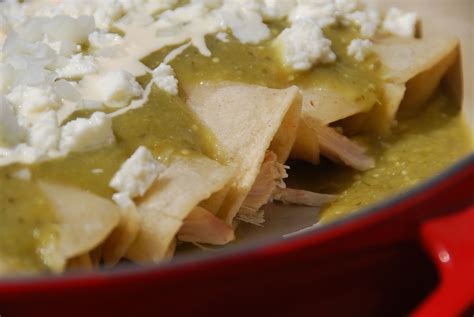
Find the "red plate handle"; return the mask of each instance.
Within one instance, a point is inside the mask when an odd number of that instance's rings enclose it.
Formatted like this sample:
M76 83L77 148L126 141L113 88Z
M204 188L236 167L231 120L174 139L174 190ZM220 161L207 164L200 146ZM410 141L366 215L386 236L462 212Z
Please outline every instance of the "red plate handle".
M474 204L465 211L449 216L430 221L422 225L421 232L421 240L425 248L433 259L438 269L440 277L440 283L438 287L428 298L412 315L418 317L433 317L460 316L469 307L474 304Z

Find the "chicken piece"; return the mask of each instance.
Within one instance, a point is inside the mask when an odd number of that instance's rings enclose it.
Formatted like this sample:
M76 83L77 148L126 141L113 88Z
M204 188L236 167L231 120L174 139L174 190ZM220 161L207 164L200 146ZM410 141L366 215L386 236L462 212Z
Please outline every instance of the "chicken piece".
M267 152L263 163L262 163L260 171L250 191L243 202L239 213L242 214L253 213L259 210L264 205L271 201L271 198L276 187L279 185L285 186L282 180L288 176L284 166L278 162L276 154L272 152Z
M315 193L310 191L302 190L287 188L283 188L277 187L274 192L272 196L273 200L279 201L285 204L292 204L308 206L317 207L321 207L326 204L334 201L338 196L332 195Z
M320 144L320 150L323 155L336 162L343 163L358 170L364 171L373 168L375 164L374 160L365 153L366 149L352 141L333 128L322 124L318 124L313 127L316 129Z
M279 201L286 204L292 204L319 207L334 200L337 196L314 193L309 191L286 188L286 185L283 180L288 177L285 166L277 161L277 156L272 152L267 152L259 174L249 193L243 203L238 215L238 219L242 221L261 226L264 222L264 213L259 209L264 205L275 200Z

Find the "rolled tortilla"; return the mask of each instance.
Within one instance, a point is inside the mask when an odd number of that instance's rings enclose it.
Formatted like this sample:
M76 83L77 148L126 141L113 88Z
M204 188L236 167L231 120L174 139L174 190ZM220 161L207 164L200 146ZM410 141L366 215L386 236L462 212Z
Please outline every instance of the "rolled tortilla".
M160 262L168 258L174 251L175 238L186 219L201 201L208 199L211 195L224 187L234 174L232 169L203 156L193 155L189 156L179 157L174 159L168 168L164 171L142 199L138 203L138 211L140 218L140 226L137 236L126 253L126 257L135 262Z
M341 126L346 130L375 132L382 135L389 133L398 112L417 112L433 94L444 77L451 73L450 81L455 79L452 73L456 73L459 78L462 72L452 72L460 59L460 49L458 39L449 37L416 39L410 38L386 37L376 41L373 48L384 67L384 90L382 104L367 113L357 114L340 122Z
M141 219L139 214L135 205L132 205L125 209L121 209L121 218L119 223L115 229L111 233L100 249L95 251L100 252L100 257L106 266L112 266L118 263L121 258L125 255L130 246L135 240L140 228Z
M67 263L67 270L91 270L94 268L94 264L89 253L88 253L69 259Z
M207 125L214 134L221 145L223 153L227 158L227 164L238 171L226 189L226 195L220 206L213 206L217 209L210 211L215 213L228 224L232 223L243 202L253 185L258 175L267 150L271 150L276 155L279 162L283 163L287 160L295 139L300 118L301 104L301 96L297 87L279 90L253 85L227 82L217 84L209 83L186 88L188 98L187 103L191 109L203 123Z
M459 61L459 41L454 38L411 38L383 37L375 41L373 51L379 58L384 68L383 89L381 104L375 104L370 107L365 103L357 103L357 101L349 101L341 94L325 89L313 88L303 90L303 96L302 123L300 127L292 154L293 158L302 159L315 164L319 163L319 150L323 155L341 158L345 154L341 152L326 153L325 148L334 148L333 144L325 144L317 132L320 125L328 125L335 122L347 132L357 133L362 131L375 132L379 134L385 134L389 132L399 111L414 111L426 102L438 86L441 80ZM355 168L362 169L352 164L347 164ZM361 158L366 162L371 158ZM318 149L314 146L319 142ZM312 139L311 133L315 134Z
M377 41L374 46L374 50L380 59L382 63L387 69L385 79L387 82L397 84L405 84L406 90L404 97L400 105L401 108L414 107L418 107L424 104L433 93L438 86L442 78L460 57L459 39L455 38L445 37L438 37L418 39L410 39L389 37Z
M56 267L52 267L53 270L62 271L66 263L66 260L85 255L104 241L110 233L117 225L120 219L120 210L115 204L108 200L74 187L50 183L40 182L39 186L46 195L55 211L59 230L58 239L59 239L55 257Z

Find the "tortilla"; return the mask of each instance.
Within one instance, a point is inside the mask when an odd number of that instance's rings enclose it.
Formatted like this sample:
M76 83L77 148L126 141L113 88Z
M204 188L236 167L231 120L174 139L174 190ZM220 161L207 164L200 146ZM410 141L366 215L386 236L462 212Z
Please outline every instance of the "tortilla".
M135 262L161 262L171 255L174 250L175 237L182 226L184 220L200 202L208 198L214 193L223 188L233 175L233 170L206 157L197 155L175 158L167 169L163 172L144 197L138 202L138 211L141 222L137 236L126 253L126 257Z
M313 118L317 118L322 124L326 125L351 116L358 113L369 111L373 105L368 106L363 103L358 103L355 101L350 101L339 92L331 90L316 87L314 88L303 90L303 99L302 118L310 117Z
M121 218L119 223L106 240L101 247L101 257L106 265L112 266L118 263L121 258L125 255L128 249L135 239L138 233L140 226L140 217L134 205L133 205L126 209L121 209Z
M277 156L279 162L284 163L289 155L295 139L298 126L301 108L301 98L298 88L294 87L280 90L253 85L226 82L217 84L209 83L187 88L188 98L187 102L190 108L203 123L207 125L214 134L219 142L226 157L228 165L238 170L231 182L225 190L228 190L226 197L216 214L228 224L232 223L241 205L256 179L267 150L273 151Z
M110 201L85 191L72 187L50 183L41 182L38 184L50 201L56 213L59 229L57 252L58 264L61 269L64 267L66 260L87 253L99 245L119 223L120 217L120 211L118 207Z
M303 93L302 123L300 127L292 154L292 158L302 159L315 164L319 163L319 152L327 153L316 147L318 126L334 123L343 128L345 134L353 134L363 132L369 132L381 135L389 133L399 111L416 111L419 106L423 105L434 92L444 75L446 75L459 59L459 43L457 39L451 38L428 38L424 39L408 38L386 37L377 40L374 44L373 50L384 66L382 103L369 108L362 103L347 100L343 95L335 92L317 88L305 89ZM319 145L328 148L331 144L321 144Z
M375 43L374 50L385 67L383 103L366 114L361 114L344 120L341 124L345 131L363 131L374 132L380 135L388 134L395 121L398 112L410 113L417 112L433 94L439 85L442 78L450 73L450 69L454 67L460 59L459 42L456 38L427 38L421 39L388 37L381 39ZM459 78L460 72L455 72ZM452 95L459 95L458 92Z
M405 84L401 83L390 83L388 82L383 84L383 90L380 104L376 104L369 112L364 112L358 113L335 123L337 126L341 127L346 135L353 135L363 133L369 133L382 136L386 136L390 134L391 130L397 123L395 119L399 109L400 104L404 97L406 90Z
M89 270L93 269L94 265L94 264L91 257L89 253L88 253L69 259L67 263L67 270Z
M391 37L389 38L383 38L374 45L374 50L387 70L385 77L386 82L406 85L406 91L403 99L400 105L400 109L407 108L412 108L423 105L433 93L443 77L459 58L459 39L447 37L415 39L397 38Z
M312 163L316 165L320 163L320 153L319 140L317 132L311 125L304 120L300 120L300 122L297 133L297 136L290 155L292 159L303 160Z

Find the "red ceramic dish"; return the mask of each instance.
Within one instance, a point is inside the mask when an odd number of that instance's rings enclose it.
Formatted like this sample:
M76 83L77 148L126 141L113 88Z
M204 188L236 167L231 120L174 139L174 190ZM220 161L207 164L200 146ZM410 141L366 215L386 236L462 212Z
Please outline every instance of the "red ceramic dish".
M117 269L91 273L74 273L63 276L4 280L0 281L0 316L155 316L269 315L292 316L307 315L330 316L401 316L409 314L422 317L474 315L474 183L474 153L439 176L408 192L327 226L286 239L261 240L227 249L217 254L205 253L177 259L171 263L158 266L123 266ZM451 29L462 38L463 48L473 47L463 20L456 15L473 8L471 0L440 0L432 3L437 15L429 15L424 1L402 2L401 7L415 10L424 16L425 30L442 33L443 29ZM465 66L467 88L472 81L472 67ZM466 100L473 100L472 89L466 89ZM451 18L446 24L439 24L440 18ZM467 49L463 56L472 56Z
M441 175L414 189L379 205L320 229L311 231L286 240L256 242L250 245L231 248L221 253L181 259L162 266L136 267L122 267L115 270L45 278L5 280L0 283L0 316L96 316L149 315L190 316L267 314L287 316L313 314L324 316L404 316L421 303L427 295L437 289L413 315L418 316L456 316L467 310L474 299L473 277L474 257L474 243L471 231L474 226L474 154ZM438 272L426 253L430 254L438 268Z

